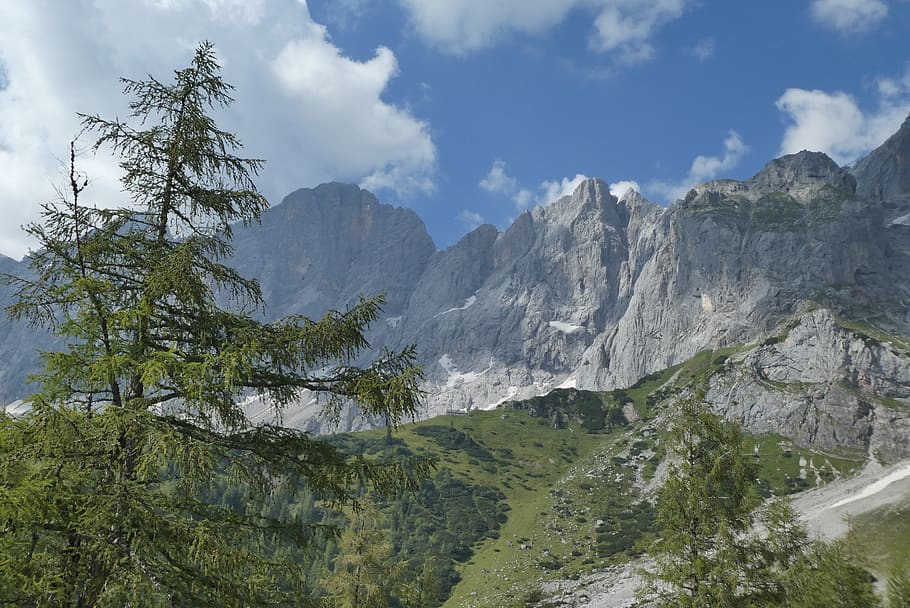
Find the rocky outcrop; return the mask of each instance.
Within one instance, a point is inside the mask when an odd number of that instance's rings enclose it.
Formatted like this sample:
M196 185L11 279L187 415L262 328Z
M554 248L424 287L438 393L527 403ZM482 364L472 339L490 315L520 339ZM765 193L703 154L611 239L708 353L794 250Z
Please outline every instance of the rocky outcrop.
M794 439L800 444L832 449L850 446L868 450L880 460L891 462L910 455L907 439L910 434L910 342L860 324L841 321L829 310L819 309L799 314L784 334L733 354L711 378L708 399L715 409L740 422L746 429L758 433L775 433Z
M774 160L749 181L712 181L693 190L684 200L664 210L633 192L616 201L601 180L588 180L571 196L522 216L491 244L492 228L484 231L483 267L470 285L459 279L460 291L453 291L433 268L443 268L470 249L476 235L438 255L421 282L423 292L434 294L435 301L414 293L400 330L419 345L430 378L430 413L450 408L485 407L506 399L531 396L561 385L601 390L629 385L641 376L688 359L702 350L746 343L766 336L797 312L801 303L811 301L848 317L870 319L900 333L910 329L904 298L910 282L893 262L899 249L887 239L882 207L856 196L856 178L822 154L804 152Z
M660 208L636 196L620 201L610 195L607 183L591 179L580 186L573 195L521 215L508 230L498 235L492 227L481 227L454 246L434 256L402 319L402 337L419 345L432 387L431 406L437 408L485 407L511 397L538 394L561 383L601 333L621 318L627 301L632 274L629 238L636 239L644 214L660 215Z

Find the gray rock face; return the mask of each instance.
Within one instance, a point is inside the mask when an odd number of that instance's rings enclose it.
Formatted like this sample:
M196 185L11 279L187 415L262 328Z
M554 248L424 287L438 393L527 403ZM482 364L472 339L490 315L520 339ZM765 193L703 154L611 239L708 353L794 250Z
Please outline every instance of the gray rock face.
M39 368L39 350L50 350L55 343L54 337L42 329L30 327L27 324L10 320L5 313L6 307L13 303L16 290L15 286L9 284L4 280L3 275L20 276L27 276L29 271L27 262L22 262L0 255L0 406L27 396L27 377Z
M853 196L854 179L821 154L804 152L773 161L762 172L746 182L709 182L690 192L686 199L662 212L657 246L633 287L628 309L611 336L605 336L598 374L586 378L593 385L624 385L644 374L681 362L703 349L747 342L761 336L794 312L799 301L812 300L857 313L879 307L886 296L879 294L879 273L886 257L879 209ZM906 329L908 319L891 293L885 317Z
M429 373L429 414L449 408L483 407L568 384L590 389L607 389L631 384L643 375L686 360L702 350L750 342L766 335L797 312L801 302L812 301L850 317L867 318L903 333L908 333L905 266L894 265L899 243L905 250L907 237L886 235L904 229L885 224L881 205L857 197L855 178L822 154L805 152L772 161L758 175L744 182L716 181L695 188L684 200L664 210L632 192L620 201L610 196L605 182L589 179L571 196L522 216L488 248L491 230L484 231L484 248L476 248L477 235L436 256L421 281L423 291L412 297L402 323L402 334L418 343ZM465 266L461 258L475 249L482 261L471 283L446 269Z
M898 203L906 203L910 192L910 115L899 130L882 145L856 164L852 170L857 182L857 194L865 199L885 203L889 208Z
M360 295L372 296L384 291L387 295L385 310L392 315L400 314L435 247L422 222L413 211L379 203L372 194L352 185L330 183L311 189L298 189L264 214L261 225L235 229L233 265L244 275L259 279L267 306L267 316L273 319L296 313L318 318L329 309L343 309L357 302Z
M803 202L807 202L813 198L816 192L827 187L852 195L856 194L856 179L823 153L803 151L797 154L787 155L771 161L756 175L745 182L745 192L751 194L753 200L778 193L784 193Z
M744 427L758 433L779 433L803 444L829 448L851 446L868 449L881 460L894 461L910 454L907 438L910 433L910 355L904 342L865 335L843 328L829 310L819 309L798 316L795 325L781 342L770 341L731 356L722 370L712 377L708 398L716 409L739 421Z
M571 196L521 215L507 231L497 235L492 227L481 227L453 247L434 256L402 319L402 337L419 345L434 395L431 407L438 409L488 406L505 398L539 393L558 384L578 363L599 334L620 319L630 283L629 232L636 233L643 214L659 212L659 208L636 197L618 202L602 180L588 180Z

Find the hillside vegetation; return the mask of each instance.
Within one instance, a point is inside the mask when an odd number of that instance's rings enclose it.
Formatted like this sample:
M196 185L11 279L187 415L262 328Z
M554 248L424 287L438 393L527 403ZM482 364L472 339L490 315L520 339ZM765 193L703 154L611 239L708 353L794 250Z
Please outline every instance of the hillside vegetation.
M446 606L529 606L544 600L547 581L577 579L629 561L645 552L656 533L653 493L659 484L667 443L667 419L674 398L682 388L709 378L735 349L702 352L687 363L647 376L630 388L603 393L561 388L545 396L517 402L507 402L495 410L443 416L402 426L390 444L383 429L338 436L335 440L346 449L365 452L375 458L424 457L436 459L437 471L416 496L407 496L382 503L398 560L408 560L415 572L431 553L440 556L445 574ZM865 463L865 454L856 450L823 451L802 447L779 435L746 436L747 451L759 468L758 491L765 496L791 494L853 473Z

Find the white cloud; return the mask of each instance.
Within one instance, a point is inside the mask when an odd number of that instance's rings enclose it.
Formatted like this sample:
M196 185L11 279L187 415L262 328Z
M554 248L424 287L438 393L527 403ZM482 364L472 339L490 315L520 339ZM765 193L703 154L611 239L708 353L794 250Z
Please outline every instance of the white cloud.
M495 2L478 0L398 0L409 16L411 25L421 38L444 52L461 55L494 45L511 34L539 34L561 23L572 10L583 10L594 14L594 19L591 45L595 50L612 53L622 62L630 63L649 59L655 52L650 40L661 26L681 16L689 0L499 0Z
M704 62L714 55L716 48L716 44L713 38L705 38L696 43L695 45L688 49L689 54L690 54L700 62Z
M522 188L513 195L512 199L515 203L518 209L523 210L529 206L533 200L534 196L532 191L526 188Z
M265 15L265 0L146 0L147 4L162 9L171 11L176 10L185 10L198 3L204 5L208 10L209 17L214 20L253 25L260 23Z
M521 186L516 178L508 174L506 161L497 158L493 163L488 173L477 185L490 193L509 196L518 210L524 210L533 205L535 206L549 203L557 200L562 197L573 193L576 187L588 177L578 173L573 178L566 177L555 180L543 180L536 190Z
M124 117L128 100L121 95L119 77L141 78L150 72L163 79L190 59L202 31L216 43L225 79L235 85L236 104L218 116L220 125L237 133L246 145L244 153L269 160L258 182L272 201L295 188L334 179L353 181L406 194L432 190L437 153L427 124L402 107L384 101L384 91L399 69L394 53L382 46L366 61L352 60L334 46L325 28L311 19L305 3L294 0L275 2L236 0L147 0L143 2L121 2L117 0L75 0L67 2L36 1L3 3L0 13L0 54L9 86L0 89L0 210L0 252L18 256L28 247L18 226L38 217L38 203L53 199L53 184L62 182L61 158L67 157L69 140L79 131L76 111ZM101 205L120 202L116 163L105 153L83 156L80 167L94 180L91 197Z
M786 114L792 123L786 129L782 141L780 154L791 154L805 149L824 152L841 164L851 162L880 144L898 129L910 110L910 71L900 79L882 79L878 81L879 98L877 107L872 110L863 110L855 99L846 93L837 91L831 93L819 90L789 89L776 101L777 108Z
M358 25L368 12L369 0L334 0L325 7L327 14L326 18L333 24L345 29L352 29Z
M592 40L592 45L596 50L616 52L622 62L629 63L638 63L652 58L655 50L649 40L661 26L682 16L687 0L612 0L605 3L595 21L596 34Z
M491 193L513 194L517 188L517 179L507 174L505 161L496 158L486 177L479 182L479 186L484 190Z
M308 35L287 42L270 65L292 109L292 114L307 140L320 142L319 152L322 162L348 174L364 175L362 182L365 187L392 189L403 195L432 190L432 181L428 179L435 166L435 147L429 135L428 125L416 119L406 111L383 101L381 96L388 83L398 72L398 64L393 52L384 47L378 48L373 58L363 63L348 59L330 42L324 27L311 22Z
M690 169L689 177L695 182L705 181L714 178L719 173L734 168L749 149L737 132L731 129L724 141L724 151L722 156L707 156L699 155L694 159Z
M409 16L411 25L425 41L448 53L463 54L490 46L506 35L513 32L534 34L553 27L562 21L579 0L500 0L496 1L472 0L398 0Z
M640 186L635 180L622 180L610 184L610 194L617 198L621 198L630 190L637 192L642 191Z
M462 210L457 217L467 228L469 231L474 229L483 224L484 224L484 217L478 213L468 210Z
M855 33L868 31L873 29L887 17L889 8L886 3L881 0L813 0L810 7L810 12L814 21L822 26L836 30L842 33Z
M665 182L657 181L649 184L648 189L666 200L671 201L681 198L695 185L716 178L720 174L731 170L737 166L749 149L737 132L731 129L728 133L723 145L723 154L719 156L709 156L699 155L693 160L688 175L683 179L677 182Z

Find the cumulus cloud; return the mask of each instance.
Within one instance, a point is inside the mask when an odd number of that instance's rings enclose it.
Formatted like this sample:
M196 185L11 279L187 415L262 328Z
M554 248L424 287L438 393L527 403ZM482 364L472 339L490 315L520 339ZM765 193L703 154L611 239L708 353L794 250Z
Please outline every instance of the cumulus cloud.
M776 101L777 108L786 114L791 123L785 131L781 145L780 154L794 153L804 149L825 152L841 165L853 161L880 144L898 129L910 110L910 71L898 80L885 78L878 81L878 104L876 108L863 110L855 98L846 93L790 88Z
M280 50L270 66L285 95L297 124L308 140L319 142L319 152L322 162L354 175L364 175L362 182L366 187L392 189L403 195L432 189L432 182L426 178L435 164L435 147L428 133L428 124L415 119L407 110L386 103L381 96L388 83L398 72L398 63L391 50L380 46L371 60L360 62L344 57L330 41L324 27L310 22L308 35L290 41Z
M730 170L736 166L749 149L737 132L731 129L724 141L724 151L722 156L706 156L700 155L695 158L690 169L689 176L693 181L698 182L712 179L720 172Z
M463 224L464 224L469 231L476 228L484 223L484 217L478 213L468 210L463 210L458 214L457 219Z
M64 3L36 0L4 4L0 28L0 53L6 86L0 88L0 205L5 220L0 226L0 252L19 256L27 247L18 226L38 217L38 203L53 199L53 184L62 182L61 158L68 154L68 141L80 130L75 112L97 113L103 116L125 116L127 99L120 94L119 76L138 78L150 73L166 79L171 70L187 64L203 30L216 44L225 79L236 86L237 103L217 118L224 127L236 132L246 145L244 153L269 160L258 181L264 192L273 200L298 187L333 179L357 181L374 188L387 188L403 196L433 190L437 154L428 124L406 109L383 100L385 90L400 68L392 51L381 47L365 62L348 58L333 44L326 28L311 19L305 3L289 0L267 3L262 0L149 0L134 2L76 0ZM110 157L83 155L80 165L94 182L89 194L100 205L119 204L118 168Z
M479 186L484 190L491 193L513 194L517 189L517 180L506 172L506 163L500 159L496 159L490 169L487 175L479 182Z
M813 0L810 6L810 12L813 20L821 26L836 30L842 33L857 33L872 30L882 22L888 15L888 5L881 0Z
M692 162L688 175L684 178L676 182L665 182L657 181L649 184L648 189L666 200L671 201L681 198L695 185L716 178L720 174L731 170L737 166L749 149L738 133L731 129L723 142L723 154L715 156L698 155Z
M617 198L621 198L623 196L630 190L637 192L642 191L640 186L635 180L622 180L610 184L610 193Z
M512 199L518 209L523 210L527 208L532 202L534 198L534 194L530 189L522 188L513 195Z
M559 24L574 10L582 10L594 15L590 46L597 51L612 53L622 62L631 63L649 59L655 52L650 40L661 26L681 16L689 0L500 0L496 2L479 2L475 0L398 0L409 16L411 25L421 38L444 52L461 55L494 45L511 34L539 34Z
M592 40L592 46L597 50L617 53L623 63L637 63L651 59L655 52L650 40L659 27L682 16L686 4L686 0L613 0L606 2L595 20L596 33Z
M335 0L324 7L327 12L326 18L333 24L344 29L352 29L356 27L367 14L369 9L369 0Z
M713 38L707 38L701 40L688 49L689 54L691 55L700 62L706 61L714 55L716 48L716 44Z
M512 33L538 33L556 25L562 21L579 0L501 0L494 2L479 2L475 0L451 0L444 2L436 0L398 0L409 16L411 25L421 38L445 52L456 54L465 54L491 45L503 36Z
M572 177L564 177L560 179L542 181L536 189L521 186L517 178L508 174L506 163L501 159L495 159L487 175L478 183L479 187L488 192L508 196L519 210L524 210L532 206L542 205L555 201L564 196L572 194L579 184L588 178L584 175L579 173ZM633 182L621 182L632 184L638 185Z

